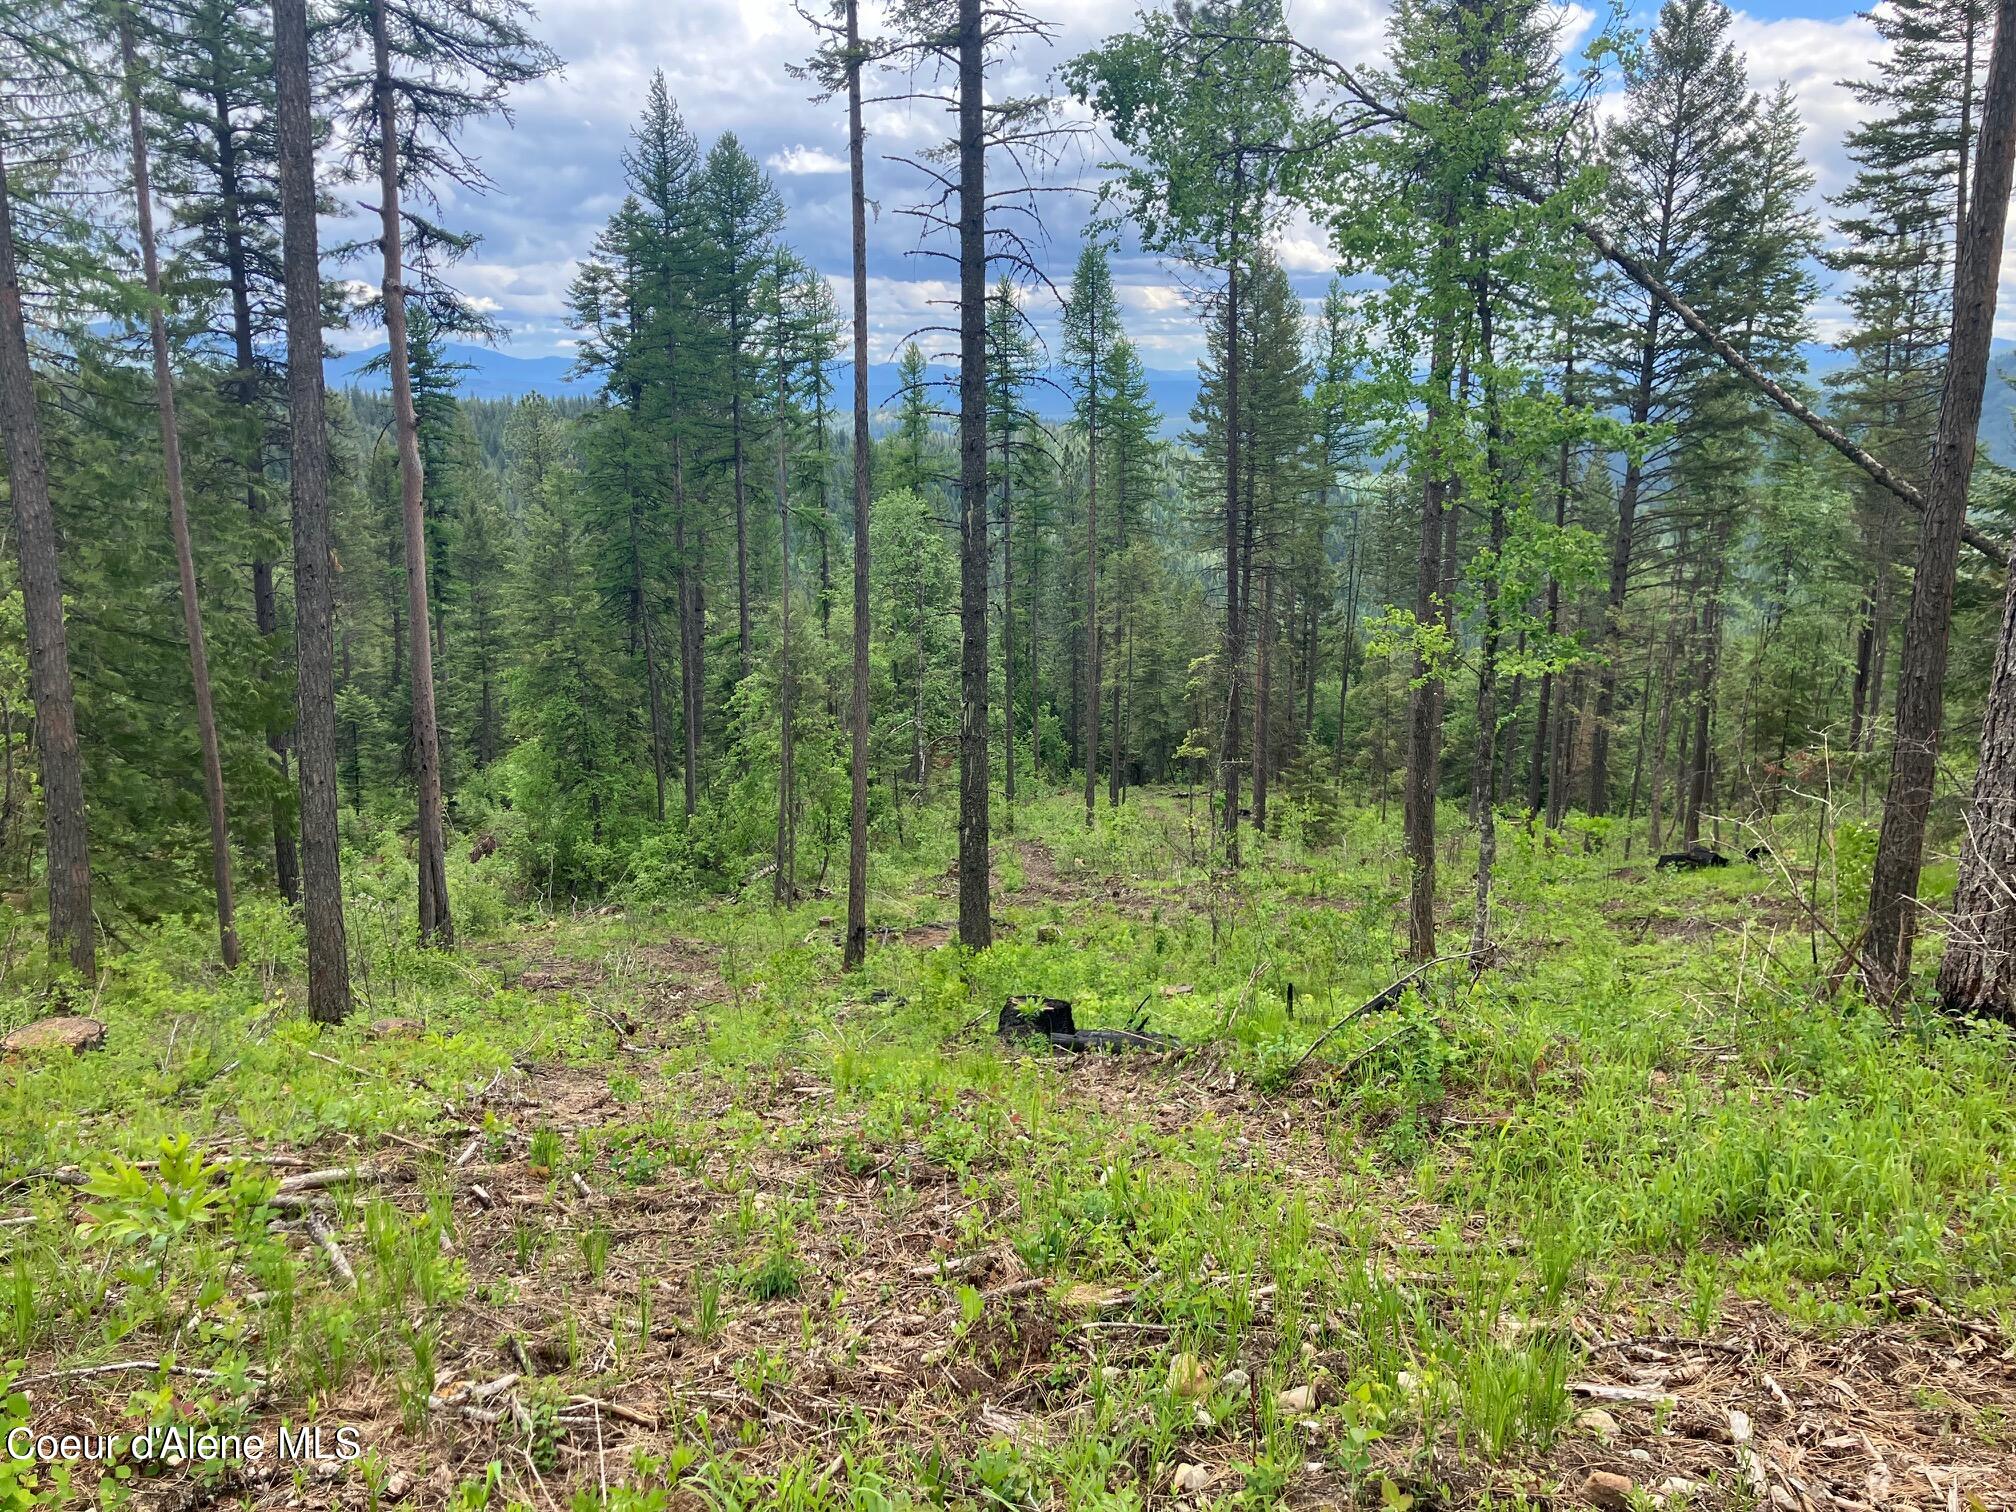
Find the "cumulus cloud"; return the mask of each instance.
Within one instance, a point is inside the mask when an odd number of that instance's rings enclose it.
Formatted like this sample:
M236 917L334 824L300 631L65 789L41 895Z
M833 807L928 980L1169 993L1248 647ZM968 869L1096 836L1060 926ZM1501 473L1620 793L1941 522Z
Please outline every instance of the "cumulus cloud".
M775 176L793 245L845 295L849 255L843 104L810 100L811 86L786 71L817 45L791 0L544 0L535 29L568 60L563 73L514 92L515 126L494 118L473 128L467 141L495 183L487 197L448 194L440 219L483 238L457 279L512 331L514 352L558 351L568 338L566 288L623 193L621 160L653 71L660 68L687 124L704 146L730 131ZM1880 43L1856 0L1810 0L1798 8L1834 14L1784 15L1789 0L1749 0L1731 30L1760 91L1787 80L1797 93L1816 176L1815 209L1844 186L1852 170L1842 143L1859 112L1839 80L1867 75ZM898 213L931 193L922 174L904 163L946 136L951 123L937 101L889 99L867 110L872 334L880 361L909 330L944 321L945 265L920 251L918 223ZM1147 254L1123 224L1114 253L1115 274L1135 341L1153 366L1187 365L1203 350L1187 273ZM1058 25L1051 44L1025 48L989 85L997 96L1054 90L1057 65L1131 23L1140 0L1076 0L1071 6L1038 4ZM1391 0L1287 0L1289 23L1308 45L1350 64L1372 62L1383 48ZM1095 208L1089 195L1043 195L1044 229L1033 244L1053 280L1064 283ZM1276 251L1304 298L1319 295L1334 264L1326 232L1296 216L1275 237ZM1073 141L1052 182L1089 188L1115 149L1095 134ZM1557 46L1568 56L1587 42L1598 17L1594 0L1558 0ZM353 189L329 237L370 234L369 219ZM1055 335L1055 298L1042 288L1026 304L1041 334ZM888 96L933 83L926 77L880 81ZM886 5L869 4L863 30L876 32ZM375 280L368 254L344 272ZM1651 0L1642 0L1636 24L1651 23ZM1822 311L1830 327L1838 320L1838 297ZM2009 321L2016 325L2016 299L2004 298Z
M796 144L782 152L772 154L765 159L765 165L774 172L786 176L846 173L849 164L842 158L819 148Z

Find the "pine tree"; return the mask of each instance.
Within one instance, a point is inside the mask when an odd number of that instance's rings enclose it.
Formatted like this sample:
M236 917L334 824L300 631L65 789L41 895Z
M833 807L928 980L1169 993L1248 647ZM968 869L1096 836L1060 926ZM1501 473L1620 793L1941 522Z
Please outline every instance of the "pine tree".
M224 0L182 0L163 36L159 70L168 88L158 176L175 225L188 233L181 255L219 287L232 361L221 382L233 405L231 432L241 466L244 504L253 529L251 568L253 621L267 648L261 683L269 699L266 736L274 770L268 807L277 888L291 904L300 900L299 860L289 786L291 702L273 565L284 548L284 530L274 523L275 484L267 475L268 456L283 428L284 384L269 351L284 322L274 106L273 44L268 14Z
M72 219L60 199L45 196L54 184L89 170L91 74L82 37L84 17L44 2L14 6L0 21L0 41L21 69L0 98L0 439L4 439L21 591L43 808L49 901L49 955L52 968L60 960L87 982L96 975L87 817L63 585L35 377L30 362L24 296L25 257L75 239L89 246L86 230Z
M175 551L210 833L212 883L222 960L228 970L239 963L228 817L216 719L185 492L182 450L156 240L149 143L134 14L130 3L120 3L115 18L130 137L130 168L147 299L150 350L171 537Z
M322 288L318 238L308 30L305 0L273 0L276 144L283 227L296 637L296 743L310 1018L321 1023L343 1022L351 1008L340 861L328 439L324 397Z
M747 496L748 411L757 363L755 354L757 293L783 220L782 202L771 182L731 133L724 133L710 150L692 188L698 197L708 265L707 296L715 317L724 329L725 374L736 537L736 576L739 672L745 678L751 670L751 598Z
M418 798L419 935L422 943L452 948L455 933L446 883L442 764L437 716L424 476L409 345L409 301L424 301L431 320L445 329L482 330L482 320L431 275L474 245L402 207L402 196L431 199L445 183L479 193L489 181L457 141L469 121L503 110L509 87L539 78L557 67L557 59L526 31L521 0L347 0L346 21L368 40L370 70L343 81L352 97L345 116L358 145L358 166L377 177L381 277L378 310L386 330L401 483L411 648L414 769ZM418 289L407 285L408 259L422 274Z
M1110 398L1112 349L1119 338L1119 311L1104 246L1094 239L1082 248L1063 313L1062 356L1072 394L1076 422L1085 435L1086 470L1084 656L1085 675L1080 707L1080 740L1084 771L1084 823L1089 828L1093 823L1103 692L1101 658L1103 638L1098 606L1098 569L1101 546L1098 519L1099 481L1102 444L1101 421Z
M1222 467L1225 598L1224 715L1217 755L1228 861L1238 866L1239 752L1247 613L1240 591L1242 541L1238 409L1243 397L1237 363L1242 341L1242 282L1246 269L1309 163L1301 150L1292 56L1279 0L1202 0L1177 12L1144 12L1134 32L1113 37L1067 66L1065 77L1076 98L1089 105L1134 159L1108 191L1125 200L1144 247L1212 269L1224 279L1216 301L1229 363L1225 376L1227 454Z

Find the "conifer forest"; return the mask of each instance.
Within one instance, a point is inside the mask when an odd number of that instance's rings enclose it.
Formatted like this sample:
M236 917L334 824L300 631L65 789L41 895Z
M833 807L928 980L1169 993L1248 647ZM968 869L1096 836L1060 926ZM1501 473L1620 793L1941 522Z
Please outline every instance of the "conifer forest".
M1080 0L0 0L0 1507L638 1512L1323 1508L1664 1512L2016 1512L2016 288L2002 301L2016 148L2016 0Z

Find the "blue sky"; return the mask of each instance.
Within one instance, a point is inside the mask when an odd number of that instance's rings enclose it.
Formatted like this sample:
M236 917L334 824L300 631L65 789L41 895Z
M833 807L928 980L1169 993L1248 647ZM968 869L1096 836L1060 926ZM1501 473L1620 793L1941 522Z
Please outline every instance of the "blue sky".
M731 130L774 177L788 207L788 239L834 282L847 308L847 238L844 109L810 101L810 88L785 70L810 52L813 34L786 0L545 0L534 27L568 63L563 74L515 93L516 126L487 122L470 139L496 185L488 197L451 200L443 219L484 237L459 280L506 327L512 354L543 355L566 351L565 293L575 265L622 196L620 155L653 70L663 68L689 126L705 144ZM1759 90L1789 79L1799 96L1820 196L1840 189L1848 171L1840 140L1857 113L1839 79L1867 73L1877 38L1855 7L1818 0L1758 0L1738 9L1732 32ZM892 104L869 111L869 190L882 212L870 229L871 348L876 361L890 357L905 334L935 319L933 301L948 296L944 264L918 257L915 224L894 212L918 197L918 175L885 160L940 138L945 122L933 106ZM1174 369L1194 362L1202 343L1177 273L1123 244L1115 271L1129 327L1150 366ZM1033 0L1032 8L1059 21L1053 45L1026 49L999 88L1014 93L1041 88L1056 64L1127 25L1139 0ZM1297 34L1337 56L1362 61L1377 56L1388 10L1384 0L1287 0ZM1321 233L1305 223L1284 227L1278 253L1305 292L1319 292L1330 264ZM1046 196L1050 256L1058 277L1068 272L1090 204L1076 195ZM1571 33L1588 26L1589 12L1571 0L1563 15ZM1823 335L1837 329L1839 309L1830 296L1818 309ZM1097 148L1060 175L1089 180ZM1042 295L1031 306L1040 326L1052 325Z

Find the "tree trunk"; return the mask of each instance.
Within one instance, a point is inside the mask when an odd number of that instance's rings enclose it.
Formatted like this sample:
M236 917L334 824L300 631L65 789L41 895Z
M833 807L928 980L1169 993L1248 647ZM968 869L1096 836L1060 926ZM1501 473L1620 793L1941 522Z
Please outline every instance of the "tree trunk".
M1403 793L1405 851L1410 866L1409 959L1423 963L1435 957L1435 835L1443 684L1417 645L1409 694L1407 757ZM1423 480L1418 540L1415 615L1418 626L1424 628L1438 617L1438 598L1442 585L1447 484L1439 457L1429 458L1429 476ZM1432 432L1447 405L1449 377L1453 361L1453 330L1447 317L1439 321L1433 338L1430 427Z
M1004 695L1003 704L1003 781L1006 829L1013 830L1015 814L1015 663L1013 566L1011 451L1012 431L1005 427L1002 442L1002 584L1003 606L1002 618Z
M1082 754L1084 766L1084 824L1089 829L1093 824L1101 710L1101 630L1098 618L1097 570L1098 564L1098 334L1095 329L1090 345L1093 353L1089 367L1087 455L1088 485L1086 531L1086 672L1080 709Z
M370 0L380 164L382 295L398 452L412 656L411 705L415 776L418 793L417 867L419 876L419 939L423 946L453 947L454 935L445 875L441 761L435 702L422 469L408 355L397 132L385 0Z
M778 352L776 495L780 549L778 678L779 684L779 800L773 880L773 902L787 908L796 901L795 756L795 670L793 664L791 605L788 394L783 351Z
M690 821L696 814L703 714L702 627L695 570L690 559L686 523L687 505L682 446L676 436L672 443L673 513L673 546L676 564L682 709L682 790L684 817Z
M870 661L870 423L868 388L868 326L864 158L858 0L845 0L848 76L853 365L852 521L853 525L853 617L851 651L850 734L850 821L847 917L842 967L851 971L863 964L866 943L868 734Z
M2010 575L1981 739L1980 754L1945 953L1938 978L1940 1000L1950 1011L1990 1015L2016 1023L2016 573Z
M1270 559L1261 570L1262 581L1260 614L1255 634L1256 654L1256 676L1252 750L1252 816L1255 834L1266 833L1269 772L1269 740L1272 711L1273 651L1275 636L1275 565Z
M273 0L278 158L282 208L288 364L296 651L296 753L310 1018L332 1024L347 1018L351 1006L340 869L333 634L335 561L329 525L329 466L322 355L322 313L306 0Z
M187 510L169 346L162 304L160 269L155 241L147 142L130 8L122 3L116 14L131 145L131 162L144 281L149 299L150 348L171 532L176 557L210 832L212 877L222 960L228 970L239 963L228 819L219 746Z
M1225 375L1225 539L1226 623L1224 655L1227 690L1226 715L1220 750L1221 790L1223 795L1227 866L1236 871L1239 865L1239 739L1241 731L1241 681L1245 634L1243 607L1240 591L1240 555L1243 536L1239 470L1239 408L1240 360L1239 249L1235 243L1227 263ZM1235 184L1242 188L1243 159L1235 153L1233 166Z
M986 340L985 137L983 55L985 41L982 0L958 0L959 131L960 417L961 720L958 844L959 939L975 951L991 945L989 799L988 642L989 543L986 510Z
M2016 144L2016 0L2000 0L1982 113L1970 218L1960 231L1948 356L1900 664L1891 771L1873 873L1863 963L1863 983L1872 998L1893 1003L1908 990L1920 871L1936 773L1956 567L1982 407ZM1982 788L1977 775L1976 809L1993 814L1998 794ZM1955 967L1955 983L1964 983L1969 966Z
M238 145L224 79L216 78L210 127L218 182L224 263L230 301L236 401L243 411L248 431L246 505L256 534L263 532L267 509L264 494L264 418L260 411L258 372L250 300L250 282L241 208L243 193L237 159ZM296 906L300 901L299 859L291 813L283 798L276 796L271 805L276 885L283 899ZM279 629L273 571L262 541L256 543L251 563L255 625L262 640L271 646ZM267 730L268 745L283 784L289 780L289 733L283 721Z
M632 593L635 601L646 673L651 750L655 788L655 818L661 825L665 819L667 778L664 746L662 701L652 625L652 616L643 575L637 511L634 507L629 514L630 553L632 566ZM487 711L488 693L486 683L484 699Z
M87 982L96 978L95 945L85 800L74 691L69 665L57 539L29 356L6 161L0 156L0 424L4 437L23 601L32 700L43 797L49 903L48 942L50 965L64 959Z

